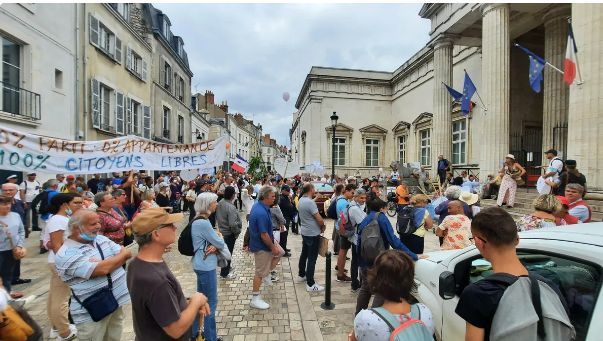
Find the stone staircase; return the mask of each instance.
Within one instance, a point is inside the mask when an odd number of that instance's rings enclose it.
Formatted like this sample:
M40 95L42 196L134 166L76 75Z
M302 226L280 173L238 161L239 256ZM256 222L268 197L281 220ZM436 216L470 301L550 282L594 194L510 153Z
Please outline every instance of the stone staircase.
M516 220L527 214L531 213L534 211L532 203L539 194L535 189L518 188L516 195L516 201L513 208L509 209L503 206ZM588 194L587 193L586 201L592 209L592 221L603 221L603 192L593 192ZM496 206L496 200L485 199L481 199L480 202L482 208Z

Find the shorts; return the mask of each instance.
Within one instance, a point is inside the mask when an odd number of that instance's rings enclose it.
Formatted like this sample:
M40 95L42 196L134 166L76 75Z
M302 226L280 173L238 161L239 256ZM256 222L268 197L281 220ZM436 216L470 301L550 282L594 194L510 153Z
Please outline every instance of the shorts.
M339 235L339 248L344 250L348 250L351 248L352 244L347 237L346 237Z
M271 252L267 251L258 251L254 253L255 265L255 275L262 278L266 277L270 273L271 269L271 264L274 257Z

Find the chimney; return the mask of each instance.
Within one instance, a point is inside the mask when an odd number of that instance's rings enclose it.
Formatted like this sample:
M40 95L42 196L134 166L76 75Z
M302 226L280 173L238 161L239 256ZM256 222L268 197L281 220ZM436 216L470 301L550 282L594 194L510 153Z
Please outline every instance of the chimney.
M221 109L226 113L228 113L228 109L229 109L228 105L226 101L222 101L224 102L221 102L220 107L219 105L220 109Z
M213 105L214 103L214 96L213 92L210 91L206 91L205 94L206 106L207 108L210 104Z

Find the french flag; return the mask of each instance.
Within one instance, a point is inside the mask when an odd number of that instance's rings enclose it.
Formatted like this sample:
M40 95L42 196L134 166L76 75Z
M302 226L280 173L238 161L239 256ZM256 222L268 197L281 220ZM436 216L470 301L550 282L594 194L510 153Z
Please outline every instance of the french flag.
M248 162L238 154L237 153L236 158L232 166L232 170L233 170L239 173L245 173L248 167Z
M576 58L577 49L573 33L572 27L570 22L569 27L569 31L567 43L566 52L564 63L564 81L570 86L574 81L576 76L577 66L577 56Z

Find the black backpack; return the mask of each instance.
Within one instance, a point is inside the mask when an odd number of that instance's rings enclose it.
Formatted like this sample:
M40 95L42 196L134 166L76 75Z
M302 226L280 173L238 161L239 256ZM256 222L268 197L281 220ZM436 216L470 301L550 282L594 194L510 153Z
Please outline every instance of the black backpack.
M337 199L331 202L328 208L326 213L327 217L335 220L338 218L336 208L337 202L341 199L345 200L345 198L337 198Z
M195 250L193 245L192 234L192 226L193 222L199 219L199 217L195 217L192 221L191 220L181 233L178 240L178 250L182 255L187 256L194 256Z
M40 193L33 199L32 203L32 207L36 207L39 202L40 208L39 206L38 213L41 214L45 214L50 213L49 208L50 204L48 199L49 193L49 191L44 190L44 191Z
M414 221L414 208L410 206L405 206L398 212L397 217L397 231L400 236L414 233L418 228Z

